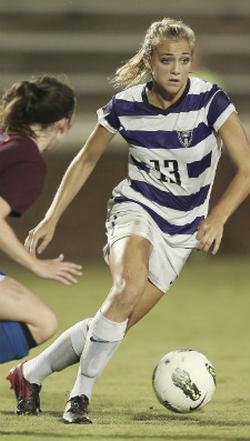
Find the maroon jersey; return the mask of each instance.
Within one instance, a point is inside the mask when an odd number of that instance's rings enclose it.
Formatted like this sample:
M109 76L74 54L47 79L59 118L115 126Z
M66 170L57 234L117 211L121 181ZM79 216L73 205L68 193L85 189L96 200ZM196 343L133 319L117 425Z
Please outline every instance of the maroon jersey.
M40 193L43 185L46 173L46 164L40 153L36 144L32 139L27 136L20 134L9 134L0 132L0 196L11 206L11 216L20 216L25 210L31 206Z

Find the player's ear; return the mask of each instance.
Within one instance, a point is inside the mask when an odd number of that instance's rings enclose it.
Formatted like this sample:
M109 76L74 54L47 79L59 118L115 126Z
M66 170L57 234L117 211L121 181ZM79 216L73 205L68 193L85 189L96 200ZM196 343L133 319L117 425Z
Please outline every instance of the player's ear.
M66 132L69 128L70 126L70 119L65 117L65 118L60 119L62 120L57 121L56 125L58 130L62 133Z

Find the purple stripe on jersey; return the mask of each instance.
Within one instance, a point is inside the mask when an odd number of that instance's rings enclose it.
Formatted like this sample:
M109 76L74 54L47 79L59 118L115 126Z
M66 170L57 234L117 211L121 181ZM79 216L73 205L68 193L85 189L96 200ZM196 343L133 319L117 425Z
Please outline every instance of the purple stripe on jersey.
M107 104L107 105L102 108L106 121L108 122L110 126L117 130L119 130L120 126L120 122L114 109L114 96Z
M208 115L207 119L210 127L212 127L215 122L218 118L229 105L231 102L229 98L223 91L219 91L215 96L213 99L209 108Z
M121 130L120 133L127 142L136 146L153 149L173 149L182 148L186 147L181 143L181 137L177 131L151 131ZM189 147L195 146L199 143L205 139L212 133L212 129L205 124L201 122L192 132L190 135L190 143Z
M178 196L171 193L163 191L157 188L150 184L141 181L135 180L131 180L131 188L143 195L147 199L160 205L166 207L176 210L181 211L189 211L196 207L198 207L204 203L207 197L210 188L209 184L203 187L197 192L189 195Z
M192 162L187 164L188 176L192 178L195 178L200 176L205 170L211 166L211 162L212 152L210 152L200 160Z
M105 120L107 121L110 126L116 130L119 130L120 126L121 126L119 120L116 115L115 115L114 112L111 113L109 115L105 116Z
M209 102L213 96L219 89L217 85L213 85L213 87L208 91L198 94L188 94L186 97L174 111L175 112L184 112L195 111L199 110L204 107L206 107Z
M126 116L149 115L158 115L161 110L156 107L148 105L143 101L128 101L124 99L116 98L114 102L115 110L117 116ZM208 91L198 94L187 94L185 98L175 107L171 107L171 113L187 112L199 110L207 105L214 94L219 90L218 86L215 85ZM168 109L166 109L166 114L168 113ZM162 112L164 114L164 108Z
M116 98L115 103L115 110L117 114L118 118L120 116L134 116L132 117L139 115L156 115L160 112L156 109L152 108L142 101L129 101L122 99L120 99Z
M144 204L122 196L118 196L114 198L114 201L118 203L123 202L133 202L138 204L144 208L148 212L152 218L156 223L161 230L162 231L170 235L181 234L192 234L196 232L199 225L205 217L201 216L195 218L192 222L184 225L175 225L170 223L151 209Z

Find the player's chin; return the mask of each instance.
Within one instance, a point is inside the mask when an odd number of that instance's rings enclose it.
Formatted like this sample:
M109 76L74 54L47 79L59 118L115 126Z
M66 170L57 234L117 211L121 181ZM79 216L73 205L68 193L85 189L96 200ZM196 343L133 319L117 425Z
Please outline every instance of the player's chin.
M169 82L165 85L164 89L166 96L171 95L169 96L174 96L178 94L181 90L183 87L182 83L178 82L179 83L173 83Z

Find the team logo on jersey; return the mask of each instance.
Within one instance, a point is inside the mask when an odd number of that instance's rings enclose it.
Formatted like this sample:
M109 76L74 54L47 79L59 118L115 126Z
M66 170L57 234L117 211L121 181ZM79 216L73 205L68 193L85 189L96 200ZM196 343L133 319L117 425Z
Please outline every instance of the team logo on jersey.
M192 130L185 130L183 131L177 131L178 138L182 146L186 148L190 146L192 141L193 134Z

